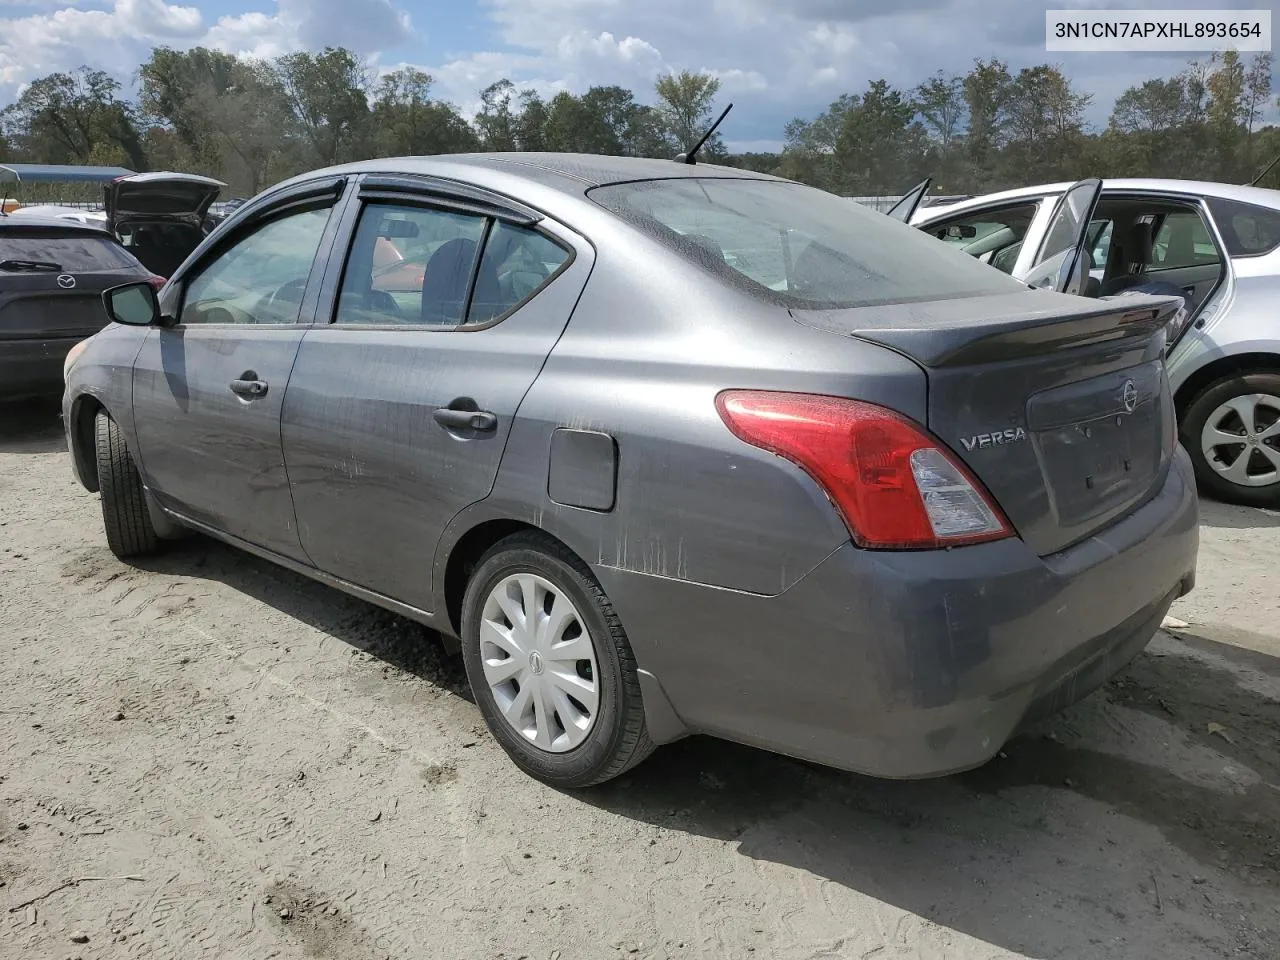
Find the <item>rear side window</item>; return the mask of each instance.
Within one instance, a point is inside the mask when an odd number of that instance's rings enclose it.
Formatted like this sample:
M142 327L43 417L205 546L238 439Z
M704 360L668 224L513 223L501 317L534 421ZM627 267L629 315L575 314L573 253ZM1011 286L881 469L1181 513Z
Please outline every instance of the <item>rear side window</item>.
M1248 257L1265 255L1280 246L1280 211L1262 206L1208 196L1207 202L1221 234L1228 253L1232 257Z
M344 274L335 317L336 324L406 324L445 330L487 323L509 314L539 292L569 260L569 251L543 233L478 215L418 206L379 203L367 205L362 212Z
M1025 286L929 235L853 201L791 182L724 178L680 178L596 187L588 193L597 203L725 280L762 299L797 308L839 308L969 297L1025 291Z
M1154 238L1152 270L1175 269L1221 263L1217 249L1207 227L1198 213L1189 211L1169 214L1165 217Z
M52 237L9 235L0 234L0 260L22 260L56 264L63 273L115 272L138 267L137 261L114 240L89 234Z

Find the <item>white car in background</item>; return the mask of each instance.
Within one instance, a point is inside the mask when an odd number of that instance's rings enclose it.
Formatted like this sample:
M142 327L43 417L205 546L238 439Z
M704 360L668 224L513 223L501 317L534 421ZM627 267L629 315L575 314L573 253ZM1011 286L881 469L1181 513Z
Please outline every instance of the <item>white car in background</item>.
M10 216L27 217L32 216L47 219L67 220L105 228L107 224L107 214L103 211L88 210L76 207L51 204L19 206L11 212Z
M891 214L1034 286L1049 286L1087 297L1111 297L1153 280L1178 288L1185 300L1185 318L1171 331L1167 368L1177 407L1182 442L1192 457L1201 491L1231 503L1280 508L1280 191L1218 183L1152 179L1091 180L1026 187L943 205L918 206L929 182L908 193ZM1087 264L1074 263L1075 238L1063 235L1063 224L1086 229Z

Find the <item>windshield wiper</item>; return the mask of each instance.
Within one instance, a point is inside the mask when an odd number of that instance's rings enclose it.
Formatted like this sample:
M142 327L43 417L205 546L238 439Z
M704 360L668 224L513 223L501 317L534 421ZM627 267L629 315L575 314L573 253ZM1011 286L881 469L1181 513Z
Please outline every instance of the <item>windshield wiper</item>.
M0 260L0 270L51 272L62 272L62 265L56 262L47 261L12 259Z

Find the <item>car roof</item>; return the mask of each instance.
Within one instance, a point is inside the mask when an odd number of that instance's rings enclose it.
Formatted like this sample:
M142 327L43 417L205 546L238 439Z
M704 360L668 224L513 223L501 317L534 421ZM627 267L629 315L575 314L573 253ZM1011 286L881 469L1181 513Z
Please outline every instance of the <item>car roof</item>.
M1108 178L1103 180L1104 190L1150 192L1212 197L1257 205L1280 210L1280 191L1265 188L1216 182L1153 178ZM1021 199L1065 192L1073 182L1063 182L1028 186L974 197L954 203L923 208L914 220L932 219L936 214L985 206L993 202L1015 201Z
M507 176L556 187L566 193L581 195L587 188L606 184L648 180L698 177L773 180L782 179L747 170L705 163L688 164L662 159L545 152L511 152L507 153L482 153L380 158L315 171L295 179L301 181L326 175L385 172L466 178L464 171L479 173L499 170Z
M60 230L70 233L87 233L112 238L110 232L102 225L61 217L30 215L11 215L0 216L0 233L34 229L47 230Z

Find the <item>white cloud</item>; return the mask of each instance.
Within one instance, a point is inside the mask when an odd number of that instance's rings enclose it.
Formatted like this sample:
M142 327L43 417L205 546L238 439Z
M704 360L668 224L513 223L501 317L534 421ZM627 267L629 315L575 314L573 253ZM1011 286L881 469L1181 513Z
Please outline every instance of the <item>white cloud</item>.
M72 70L83 64L106 70L127 83L154 46L167 45L182 48L203 45L238 54L270 57L301 48L317 49L327 45L345 45L366 56L400 43L412 35L411 17L392 0L279 0L275 13L250 12L209 22L198 6L161 0L101 0L102 9L83 9L64 1L59 9L0 19L0 103L13 99L26 82L51 72ZM23 10L48 6L41 0L23 0Z

